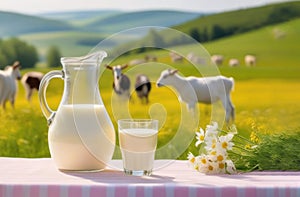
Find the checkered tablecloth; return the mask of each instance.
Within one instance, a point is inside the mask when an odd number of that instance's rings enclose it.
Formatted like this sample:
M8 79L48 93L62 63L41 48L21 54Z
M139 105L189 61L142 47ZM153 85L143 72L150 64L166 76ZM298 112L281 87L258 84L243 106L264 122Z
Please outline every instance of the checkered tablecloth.
M0 197L13 196L35 197L38 196L46 197L51 196L63 196L77 197L81 196L104 197L112 196L121 197L133 196L140 197L148 197L173 196L182 197L187 196L191 197L195 196L214 197L257 197L300 197L300 172L260 172L242 173L234 175L207 175L201 174L195 171L188 166L187 161L170 161L165 167L155 170L151 177L138 177L125 175L121 170L109 169L99 172L64 172L57 170L54 164L50 158L31 159L19 158L2 158L0 160ZM116 164L121 164L120 159L112 162Z

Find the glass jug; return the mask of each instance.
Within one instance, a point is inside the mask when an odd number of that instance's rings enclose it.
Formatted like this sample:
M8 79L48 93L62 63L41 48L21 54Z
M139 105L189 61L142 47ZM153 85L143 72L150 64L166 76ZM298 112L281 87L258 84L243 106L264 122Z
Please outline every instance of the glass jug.
M51 156L59 169L64 170L103 170L112 158L115 145L115 134L113 125L103 104L100 94L98 84L100 73L100 65L102 61L107 55L104 50L81 57L64 57L60 59L63 66L63 71L56 70L48 72L41 81L39 92L40 105L43 113L47 119L49 127L48 134L48 141ZM64 80L64 90L61 101L56 112L48 106L46 98L46 92L49 81L54 78L60 78Z

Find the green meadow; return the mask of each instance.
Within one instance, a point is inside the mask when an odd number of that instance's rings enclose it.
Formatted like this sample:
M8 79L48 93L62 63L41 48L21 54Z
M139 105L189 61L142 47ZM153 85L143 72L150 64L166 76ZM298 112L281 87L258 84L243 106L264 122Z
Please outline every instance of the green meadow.
M270 26L257 30L208 43L204 46L210 54L223 54L226 62L218 69L222 75L235 77L235 88L231 96L236 109L236 115L235 124L240 134L248 139L252 131L265 135L300 132L300 126L300 58L299 54L300 48L299 42L300 19L276 25ZM130 77L133 83L136 74L142 72L150 77L152 84L152 89L150 95L150 101L148 105L142 104L136 96L132 87L132 102L119 102L112 89L112 72L104 69L99 82L101 96L117 131L116 122L122 115L118 114L124 107L132 117L141 118L157 117L160 121L158 147L163 147L175 138L181 122L187 120L185 105L180 103L176 93L172 88L166 87L156 88L155 83L161 71L167 68L177 68L183 76L194 75L201 76L201 73L195 72L195 68L186 60L181 63L172 63L168 55L168 50L150 51L158 57L158 61L141 65L137 67L132 66L125 71ZM47 141L47 123L41 112L36 91L30 103L25 100L24 89L19 82L19 89L14 110L8 105L7 110L0 109L0 156L19 157L50 157ZM183 127L184 133L180 134L183 144L176 146L169 146L160 153L159 158L172 158L175 154L177 159L185 159L189 151L196 151L193 138L195 130ZM213 120L221 122L224 112L220 103L210 106L199 104L198 128L203 128ZM63 90L63 80L55 79L48 86L47 99L51 108L56 109L60 102ZM244 55L249 53L257 55L257 65L253 67L245 67L243 60ZM122 56L114 60L112 64L121 64L126 63L132 59L143 57L145 54L127 56ZM241 65L233 68L229 67L227 63L230 58L240 59ZM180 46L186 53L197 50L197 45ZM274 32L279 30L284 33L282 37L275 37ZM44 67L41 71L45 73L51 70ZM116 151L114 158L120 158L118 151ZM22 70L23 74L30 70ZM213 115L212 110L216 109ZM187 139L184 139L185 133Z

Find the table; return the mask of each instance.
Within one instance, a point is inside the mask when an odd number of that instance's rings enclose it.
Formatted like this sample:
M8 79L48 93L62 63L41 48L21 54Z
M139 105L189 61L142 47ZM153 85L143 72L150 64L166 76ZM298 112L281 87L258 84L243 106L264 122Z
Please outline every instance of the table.
M109 169L99 172L64 172L57 170L53 162L50 158L27 159L25 158L10 158L0 157L0 196L18 196L31 197L40 196L44 197L51 196L63 196L77 197L81 196L102 197L110 196L123 197L131 196L144 197L176 196L177 197L188 196L221 197L226 196L235 197L239 196L244 197L253 197L257 196L266 197L300 197L300 172L260 172L242 173L234 175L206 175L196 172L188 166L187 161L170 161L168 166L161 169L156 170L151 177L138 177L126 175L120 170ZM121 163L120 159L112 162Z

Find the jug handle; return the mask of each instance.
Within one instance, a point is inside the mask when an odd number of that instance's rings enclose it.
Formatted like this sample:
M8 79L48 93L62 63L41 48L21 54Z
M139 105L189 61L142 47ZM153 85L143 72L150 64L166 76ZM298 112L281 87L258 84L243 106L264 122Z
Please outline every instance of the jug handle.
M47 120L48 126L53 122L56 112L57 111L52 110L49 106L46 99L46 91L49 83L51 79L55 78L59 78L63 79L64 75L63 71L56 70L52 70L54 71L51 71L46 74L45 74L40 83L39 90L39 98L41 109L43 113Z

